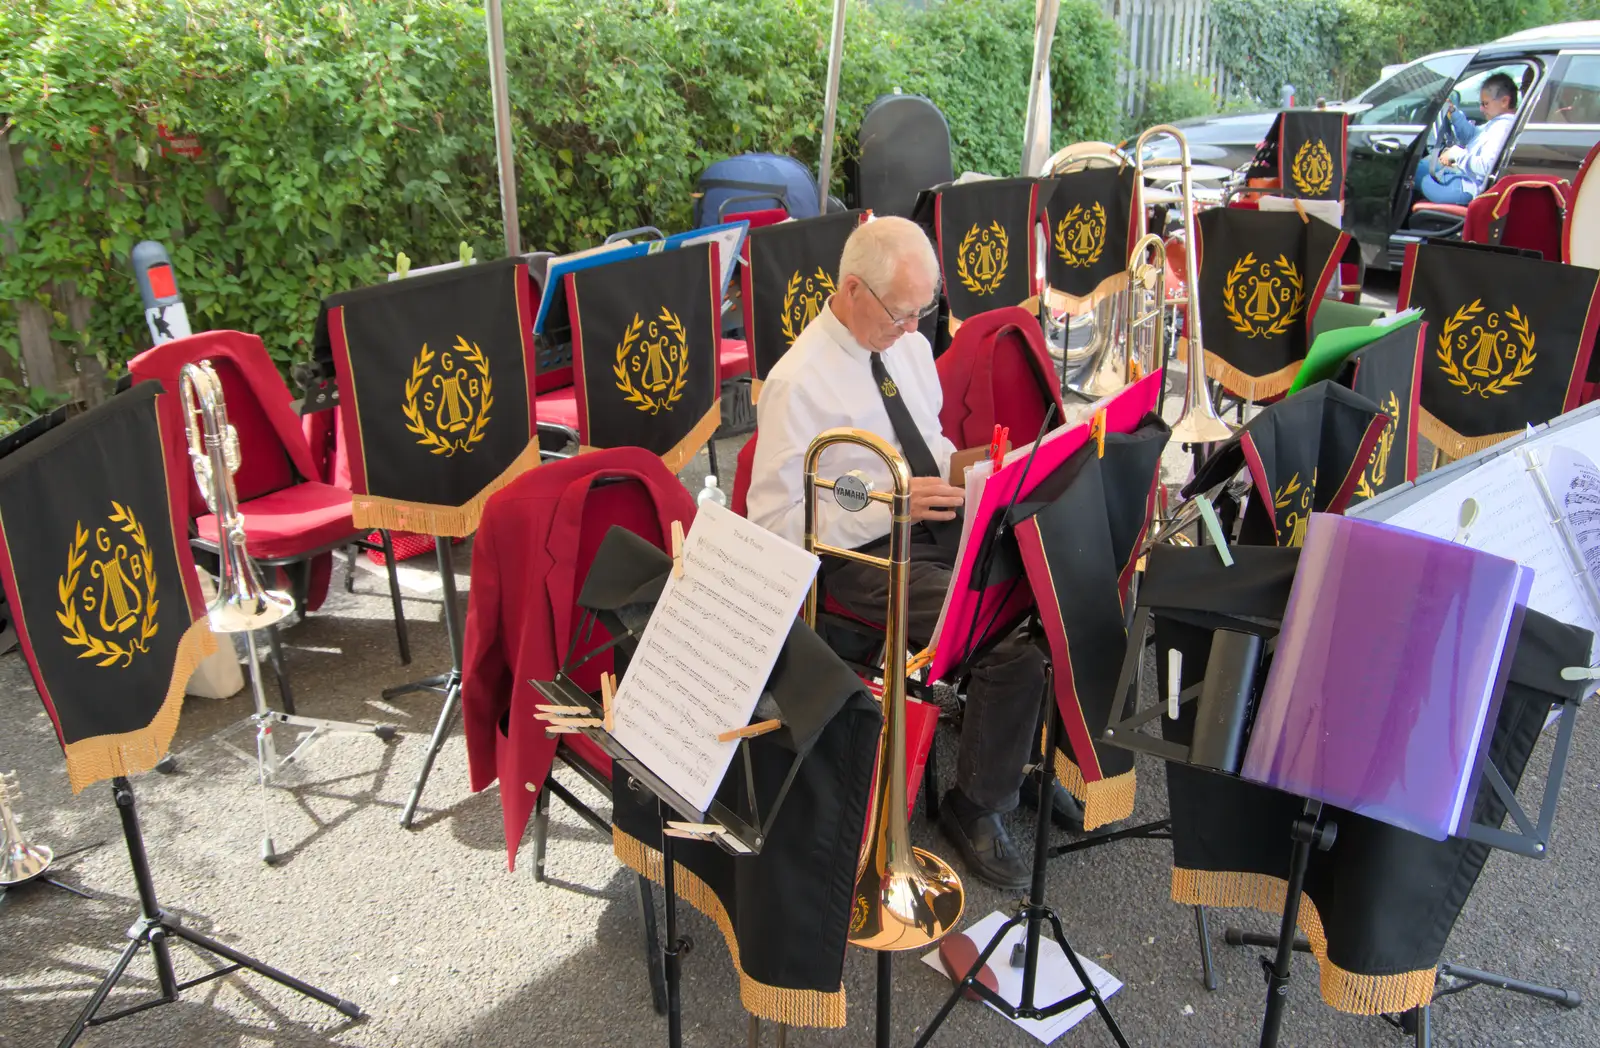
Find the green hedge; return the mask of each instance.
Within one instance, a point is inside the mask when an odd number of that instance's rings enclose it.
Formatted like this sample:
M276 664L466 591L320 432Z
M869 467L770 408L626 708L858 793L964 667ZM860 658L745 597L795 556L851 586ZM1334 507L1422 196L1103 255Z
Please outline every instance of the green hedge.
M1600 17L1600 0L1298 0L1211 0L1221 60L1244 94L1266 104L1275 104L1281 84L1293 84L1302 103L1320 96L1336 99L1351 97L1376 81L1384 65L1407 61L1438 50L1487 43L1512 32L1555 23Z
M306 355L319 300L331 292L379 280L402 249L418 266L455 257L461 240L486 259L502 253L482 8L465 0L271 0L11 0L0 8L0 107L18 165L24 219L13 232L18 251L0 258L0 344L14 360L19 350L14 302L52 303L52 290L70 280L95 303L86 329L77 331L57 312L55 334L112 369L148 343L127 253L143 237L169 245L195 328L228 327L259 332L281 364ZM670 230L688 225L693 179L712 161L748 150L786 152L814 164L820 131L830 4L827 0L507 0L506 28L524 245L558 251L589 245L610 231L649 223ZM1032 35L1033 0L945 0L922 12L888 4L850 6L838 127L847 136L872 98L894 89L928 94L946 110L955 138L957 168L1008 174L1018 162ZM1115 134L1117 33L1094 0L1065 2L1052 65L1056 142ZM197 137L204 152L197 160L172 153L160 132Z

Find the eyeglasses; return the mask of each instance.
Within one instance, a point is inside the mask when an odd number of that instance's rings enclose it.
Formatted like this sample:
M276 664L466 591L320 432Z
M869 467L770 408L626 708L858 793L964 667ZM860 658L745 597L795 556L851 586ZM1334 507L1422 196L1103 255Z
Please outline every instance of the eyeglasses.
M889 310L882 300L866 281L861 280L861 285L866 288L885 313L892 324L897 327L903 327L909 323L917 323L930 316L937 310L939 303L937 293L932 301L914 313L900 316Z

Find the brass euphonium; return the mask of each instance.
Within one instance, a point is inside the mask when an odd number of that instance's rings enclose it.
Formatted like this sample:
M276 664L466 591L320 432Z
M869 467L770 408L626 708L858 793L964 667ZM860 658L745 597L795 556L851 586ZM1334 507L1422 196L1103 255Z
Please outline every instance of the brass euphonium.
M1171 439L1179 444L1207 444L1224 440L1232 435L1232 429L1217 414L1206 389L1206 373L1198 296L1197 213L1195 209L1191 172L1192 164L1189 147L1182 131L1170 125L1158 125L1141 132L1133 151L1137 178L1142 188L1145 141L1153 135L1168 134L1179 144L1181 163L1181 193L1184 219L1185 277L1187 288L1184 332L1188 347L1188 380L1182 412L1172 428Z
M229 423L221 383L208 360L184 365L180 377L180 393L188 439L190 460L201 492L218 521L219 569L218 593L208 606L208 620L214 633L248 633L277 623L292 611L295 603L288 595L266 590L254 561L247 555L244 522L238 506L234 477L241 461L237 433Z
M1165 242L1156 234L1144 234L1130 252L1126 272L1127 280L1125 290L1105 301L1115 305L1109 335L1096 360L1094 374L1088 385L1088 393L1098 398L1117 392L1163 365L1166 329L1165 276ZM1154 263L1149 260L1152 247L1155 253Z
M880 740L873 806L869 814L870 835L859 861L849 937L850 943L875 951L902 951L928 947L953 929L963 913L965 898L961 880L947 861L910 844L905 788L906 768L906 669L910 528L911 472L904 458L892 445L872 433L852 428L832 428L811 442L804 459L804 540L807 551L870 564L888 571L883 698L884 725ZM888 559L820 543L817 539L817 489L832 490L840 507L855 513L874 502L888 504L892 515ZM857 472L830 481L817 478L817 465L823 451L840 444L865 448L881 458L893 478L893 493L876 490ZM817 585L815 580L805 608L807 623L816 624Z

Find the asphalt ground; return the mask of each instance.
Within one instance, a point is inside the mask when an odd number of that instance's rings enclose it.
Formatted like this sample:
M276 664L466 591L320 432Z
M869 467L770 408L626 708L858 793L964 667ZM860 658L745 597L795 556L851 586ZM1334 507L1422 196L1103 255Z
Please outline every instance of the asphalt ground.
M135 786L160 900L187 925L361 1005L368 1017L357 1022L253 975L235 973L187 992L180 1001L89 1031L80 1043L91 1048L292 1048L324 1044L370 1048L552 1048L665 1044L666 1026L650 1007L633 876L615 861L608 841L557 802L553 807L547 884L535 884L529 863L507 872L496 789L471 794L459 730L445 743L411 833L397 824L441 704L435 693L382 701L380 690L447 667L437 575L426 558L402 565L415 662L399 665L382 574L362 560L353 595L344 593L342 557L328 603L285 636L301 714L398 725L403 735L390 745L368 736L326 738L265 800L256 783L246 697L189 700L175 743L179 772L138 776ZM121 948L138 903L108 785L70 793L59 749L20 656L0 656L0 769L19 771L25 835L64 854L51 873L94 896L88 900L39 882L0 895L0 1047L54 1046ZM1170 846L1160 841L1122 841L1052 861L1048 894L1076 948L1126 982L1110 1006L1133 1046L1253 1046L1265 994L1257 950L1223 945L1227 924L1270 933L1277 922L1253 911L1211 911L1219 989L1202 988L1193 911L1169 901ZM1493 855L1444 953L1444 960L1557 983L1594 999L1597 984L1600 749L1588 711L1580 717L1549 859ZM1434 1008L1434 1043L1452 1048L1600 1044L1600 1015L1480 987ZM683 927L696 943L683 968L684 1044L692 1046L744 1046L747 1028L727 950L714 924L681 906ZM1366 1047L1410 1043L1381 1019L1341 1015L1320 1002L1314 961L1298 955L1281 1045ZM849 1023L843 1030L792 1030L790 1045L872 1045L875 958L853 949L846 958ZM942 1002L949 984L908 954L895 962L894 1044L909 1045ZM1030 1037L979 1004L961 1003L934 1043L949 1046L1034 1044ZM1138 822L1165 814L1165 778L1157 762L1140 758ZM136 1004L155 987L148 957L137 959L107 1008ZM965 924L1016 901L968 876ZM1093 1017L1055 1042L1070 1047L1113 1043ZM918 810L912 840L948 858L955 852ZM175 945L180 979L203 974L213 963ZM258 859L266 808L281 862L269 868ZM1522 796L1537 796L1551 740L1544 740ZM1033 839L1027 810L1013 816L1012 829L1024 847ZM940 731L942 767L954 767L954 733ZM458 584L467 590L471 548L458 547ZM603 811L606 800L561 771L557 774ZM719 449L730 472L738 440ZM698 489L704 459L685 479Z

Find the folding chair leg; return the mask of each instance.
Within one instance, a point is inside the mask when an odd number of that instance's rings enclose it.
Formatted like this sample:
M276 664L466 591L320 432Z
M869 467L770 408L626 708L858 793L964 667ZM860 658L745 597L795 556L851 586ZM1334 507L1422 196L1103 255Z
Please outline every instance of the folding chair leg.
M1202 965L1203 984L1208 991L1215 991L1218 985L1214 969L1212 949L1209 939L1209 928L1206 907L1198 905L1194 907L1197 927L1197 933Z
M379 533L385 562L394 617L398 648L402 665L409 665L411 661L408 626L405 618L391 536L387 529L380 529Z
M650 983L653 1007L658 1015L665 1015L667 1010L665 973L657 935L656 911L651 881L643 875L637 875L638 892L637 896L643 929L648 978Z
M345 589L348 594L354 594L354 571L360 549L357 545L346 546L346 566Z
M545 864L549 817L549 789L541 789L537 797L533 823L534 873L535 883L543 883L545 879Z
M266 627L266 632L269 644L269 658L278 683L284 714L296 715L295 702L285 664L284 655L277 625Z

